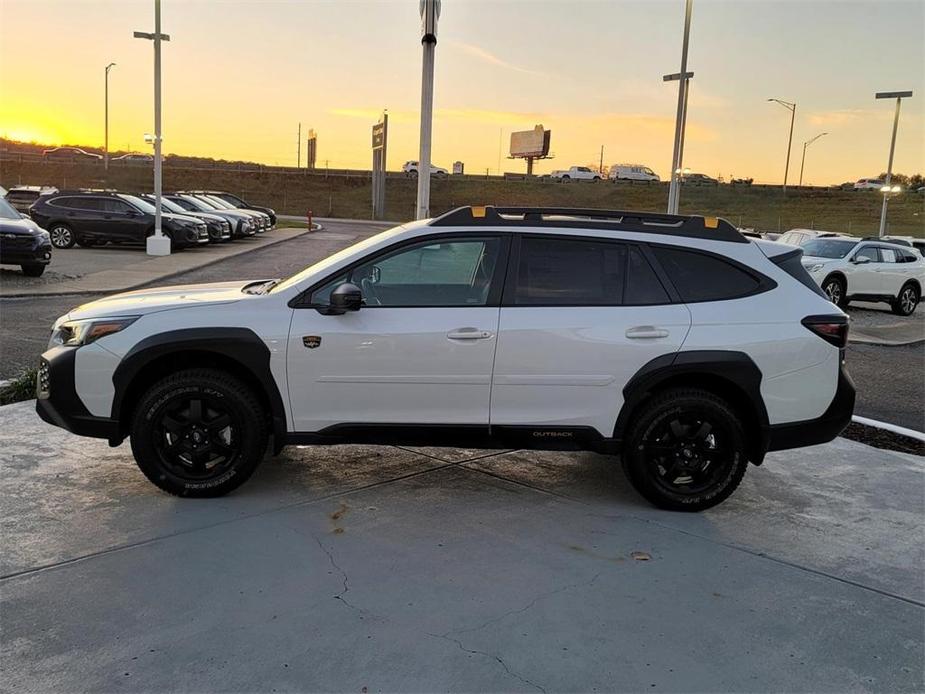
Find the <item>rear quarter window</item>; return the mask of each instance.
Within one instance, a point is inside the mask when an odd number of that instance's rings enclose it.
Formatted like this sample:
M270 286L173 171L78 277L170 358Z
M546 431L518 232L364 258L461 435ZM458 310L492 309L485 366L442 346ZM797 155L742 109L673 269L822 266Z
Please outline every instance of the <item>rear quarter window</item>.
M757 276L719 257L703 253L662 246L653 246L653 252L685 303L734 299L762 291L762 280Z

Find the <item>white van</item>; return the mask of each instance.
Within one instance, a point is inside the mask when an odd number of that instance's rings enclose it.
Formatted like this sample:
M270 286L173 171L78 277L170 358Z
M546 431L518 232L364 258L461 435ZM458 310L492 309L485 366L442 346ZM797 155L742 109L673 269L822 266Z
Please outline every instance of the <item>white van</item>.
M611 166L608 178L614 181L619 179L626 180L655 181L660 181L659 176L647 166L634 164L620 164Z

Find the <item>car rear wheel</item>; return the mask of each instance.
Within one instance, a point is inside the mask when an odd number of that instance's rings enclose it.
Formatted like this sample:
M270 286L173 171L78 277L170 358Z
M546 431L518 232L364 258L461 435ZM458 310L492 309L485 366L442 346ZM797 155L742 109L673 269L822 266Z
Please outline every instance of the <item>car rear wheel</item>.
M624 470L631 483L639 493L656 506L674 511L699 511L715 506L732 494L743 478L747 466L745 433L742 423L727 402L710 392L697 389L678 388L666 391L654 397L634 418L629 427L622 458Z
M913 314L920 299L919 289L911 282L904 285L901 289L897 297L891 302L891 306L893 313L903 316L908 316Z
M68 225L61 223L56 223L51 226L49 233L51 242L54 247L60 249L67 249L73 247L76 240L73 231Z
M25 264L21 266L21 270L25 276L33 277L37 277L41 276L44 272L46 266L43 264Z
M156 383L144 393L132 419L130 430L132 451L139 467L149 480L168 493L188 497L211 497L224 495L244 483L263 459L267 443L267 430L265 413L253 391L238 379L222 371L210 369L192 369L179 372Z
M831 277L826 279L822 286L823 291L832 303L841 308L846 308L849 304L847 297L846 289L844 281L838 277Z

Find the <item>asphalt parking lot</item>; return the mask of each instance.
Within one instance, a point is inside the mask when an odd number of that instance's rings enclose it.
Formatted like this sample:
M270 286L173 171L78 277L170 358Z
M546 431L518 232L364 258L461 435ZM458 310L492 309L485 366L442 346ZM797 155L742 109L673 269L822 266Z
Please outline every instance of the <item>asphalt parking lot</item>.
M633 493L611 458L594 455L371 447L292 448L265 462L252 481L232 496L213 500L180 500L160 493L137 471L126 446L111 450L101 441L78 439L38 421L29 402L6 407L0 441L3 534L2 646L5 686L10 691L723 691L922 691L925 604L922 459L840 439L823 447L772 454L761 468L751 468L738 492L724 504L704 514L673 514L649 508Z

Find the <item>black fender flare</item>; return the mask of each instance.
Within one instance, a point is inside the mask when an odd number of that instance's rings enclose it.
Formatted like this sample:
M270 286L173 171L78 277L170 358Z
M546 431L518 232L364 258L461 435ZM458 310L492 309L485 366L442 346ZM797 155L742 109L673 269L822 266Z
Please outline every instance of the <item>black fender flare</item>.
M130 349L113 373L114 394L111 415L114 420L118 420L133 382L138 374L152 361L173 353L192 352L212 354L234 362L247 372L260 387L269 405L275 453L281 448L287 433L286 412L279 389L270 369L270 350L257 334L248 328L234 327L204 327L181 329L155 334L140 341ZM120 430L124 433L128 422L120 422Z
M747 414L757 428L758 440L751 442L750 459L758 465L762 461L769 444L770 432L768 414L760 391L762 373L750 356L741 351L713 350L694 350L662 355L644 364L626 384L623 389L624 403L617 418L614 433L614 439L622 440L632 415L653 391L672 380L694 377L715 379L725 387L733 387L747 399L752 411Z

